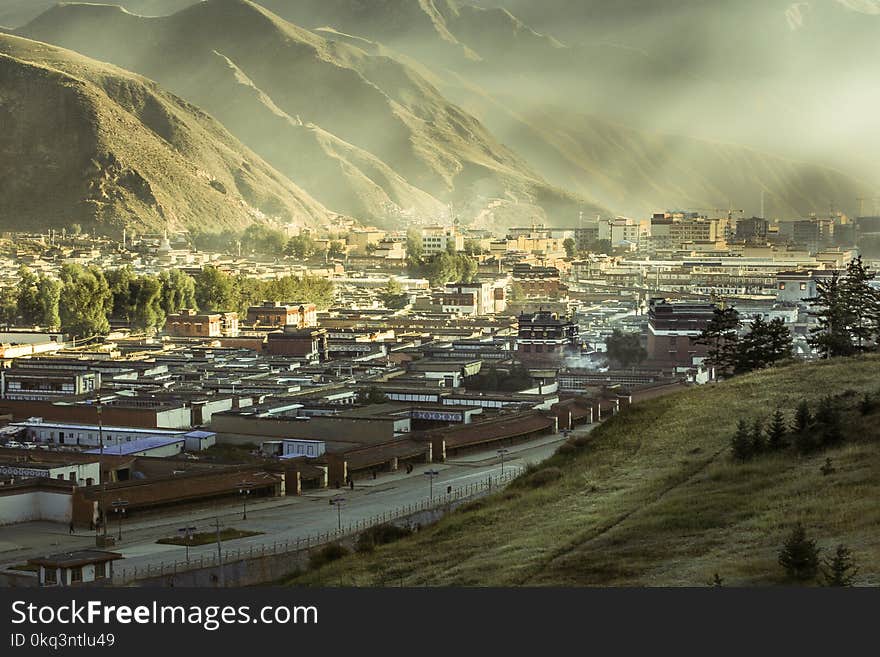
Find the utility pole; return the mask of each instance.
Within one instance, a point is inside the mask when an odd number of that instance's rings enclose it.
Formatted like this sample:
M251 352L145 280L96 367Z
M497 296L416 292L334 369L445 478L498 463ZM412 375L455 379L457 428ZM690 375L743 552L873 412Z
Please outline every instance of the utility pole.
M221 588L225 588L225 576L222 558L221 536L220 529L219 516L215 516L216 537L218 558L219 578L219 585Z

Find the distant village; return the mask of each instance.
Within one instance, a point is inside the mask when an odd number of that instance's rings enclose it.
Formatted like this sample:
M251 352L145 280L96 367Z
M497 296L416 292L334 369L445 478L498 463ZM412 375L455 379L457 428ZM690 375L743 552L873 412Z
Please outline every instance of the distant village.
M185 234L140 235L114 240L71 230L1 236L0 279L5 307L0 338L0 526L50 522L98 537L95 554L38 563L41 585L74 584L86 564L93 579L111 576L104 564L115 542L106 527L123 509L126 518L159 517L202 504L230 504L354 488L360 483L419 473L445 461L483 452L494 455L593 424L638 401L723 378L703 336L720 309L736 308L745 332L755 317L787 327L794 358L813 359L822 355L809 338L817 322L811 303L824 283L843 272L866 244L880 241L880 217L849 218L841 214L790 221L745 218L733 210L658 212L649 218L575 219L566 227L514 226L502 234L464 228L456 223L414 225L399 231L353 225L338 227L335 234L301 231L285 233L272 254L253 240L208 249ZM107 311L90 318L69 298L101 284ZM168 285L172 277L181 284L174 294L146 284ZM24 321L38 316L54 326Z

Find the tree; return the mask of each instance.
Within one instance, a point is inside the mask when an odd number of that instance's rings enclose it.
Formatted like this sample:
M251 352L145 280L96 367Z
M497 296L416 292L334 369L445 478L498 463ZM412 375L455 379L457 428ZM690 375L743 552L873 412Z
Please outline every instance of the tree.
M825 585L831 587L848 587L853 585L859 570L855 563L850 550L843 544L837 546L833 558L823 560L823 566L822 571Z
M817 296L807 300L810 305L817 310L810 311L817 321L817 326L811 329L808 343L817 350L823 358L828 358L852 355L856 348L848 328L854 321L850 306L852 300L842 284L839 273L835 271L829 280L817 282Z
M238 308L238 299L233 278L215 267L210 265L203 268L195 277L195 299L198 306L202 311L211 312L232 310Z
M785 417L781 410L777 409L774 413L767 431L767 446L770 451L779 451L787 447L786 437L787 429L785 422Z
M7 327L12 326L16 323L18 316L18 307L16 291L14 287L5 287L0 290L0 325Z
M777 318L768 323L758 314L753 319L748 332L738 342L734 348L734 374L741 374L768 367L791 357L793 343L791 334L783 320Z
M340 259L345 257L345 244L340 241L331 241L328 246L327 257L331 259Z
M813 579L818 575L820 550L816 545L816 541L808 538L805 529L799 522L785 541L783 546L778 555L778 560L789 578L800 581L808 581Z
M575 257L577 248L576 241L572 238L566 238L563 242L563 247L565 251L567 259L572 259Z
M389 401L387 395L380 389L374 386L367 388L358 390L356 400L361 404L381 404Z
M38 276L25 266L22 265L18 270L17 274L19 279L16 287L17 309L17 313L21 320L26 325L37 325L39 321L40 309L38 286L39 280Z
M469 256L477 256L482 255L484 251L479 240L471 239L466 239L464 242L464 253Z
M285 254L301 260L305 260L315 255L318 251L317 245L309 233L302 233L289 239L284 250Z
M840 411L836 402L831 396L825 396L820 402L815 415L814 420L820 433L820 441L823 447L831 447L837 445L843 441L843 436Z
M767 446L765 441L764 432L764 427L763 423L760 419L756 419L753 424L751 435L751 449L754 456L760 455L765 451Z
M406 242L406 255L408 263L413 266L422 261L424 253L424 249L421 234L418 229L414 228L407 229Z
M409 300L409 296L405 294L402 287L399 282L393 279L389 279L388 283L378 294L379 299L387 309L398 310L404 308Z
M188 308L196 308L195 289L195 280L183 271L176 269L170 269L162 272L159 276L162 288L161 295L161 302L162 309L166 316Z
M61 326L60 311L60 301L63 287L61 282L44 276L40 276L37 286L38 312L37 325L50 329L56 329Z
M738 461L743 462L750 460L753 454L753 445L748 425L745 419L739 419L737 430L731 441L731 448L734 459Z
M287 244L285 234L280 230L261 224L252 224L243 231L239 239L243 250L250 253L256 253L275 256L280 255L284 252Z
M807 400L802 400L797 407L791 432L793 434L795 446L800 454L805 454L809 453L815 449L815 442L812 435L814 422Z
M110 287L102 271L93 265L86 268L72 264L65 264L61 270L60 275L63 286L59 307L60 323L64 331L80 338L84 338L108 334L110 327L107 318L112 309L113 297Z
M880 319L880 290L873 288L870 283L877 276L862 261L862 257L858 256L848 264L845 275L841 282L840 291L842 301L847 310L847 316L850 321L848 329L856 351L866 351L875 337Z
M159 278L155 276L145 275L136 278L130 285L130 295L132 310L128 318L133 330L151 332L160 330L165 326L166 315L162 302L162 284Z
M713 579L709 582L709 586L719 588L724 586L724 581L716 571L713 576Z
M731 306L714 309L712 318L699 336L693 339L693 343L707 346L707 360L709 364L716 368L716 373L722 376L732 373L737 362L738 335L737 331L740 325L740 317L738 311Z
M609 359L616 362L623 368L627 368L642 363L647 357L647 351L642 347L639 335L636 333L625 333L615 328L611 335L605 338L606 352Z

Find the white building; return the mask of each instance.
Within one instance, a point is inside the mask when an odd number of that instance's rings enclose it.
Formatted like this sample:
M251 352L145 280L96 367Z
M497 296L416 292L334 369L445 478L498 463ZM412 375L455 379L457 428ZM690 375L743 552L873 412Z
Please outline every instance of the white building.
M433 255L445 252L449 249L451 244L457 252L464 249L464 236L458 231L456 227L439 226L428 226L422 229L421 234L423 252L427 255Z

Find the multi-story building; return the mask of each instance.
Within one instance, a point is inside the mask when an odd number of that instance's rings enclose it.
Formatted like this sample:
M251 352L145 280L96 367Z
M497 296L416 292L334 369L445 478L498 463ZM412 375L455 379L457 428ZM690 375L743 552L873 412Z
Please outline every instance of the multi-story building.
M618 217L614 219L600 221L598 227L598 239L610 241L615 246L625 242L638 245L640 242L644 232L643 226L632 218Z
M712 303L669 302L665 299L651 299L649 309L649 314L647 348L649 361L659 365L666 365L676 367L689 367L694 365L694 359L706 356L706 346L696 344L693 339L699 336L713 317L716 305Z
M443 312L461 315L481 315L490 314L495 311L495 305L493 293L493 286L488 283L474 282L470 283L447 283L443 289L433 294L432 304Z
M778 303L804 305L808 299L818 296L818 283L830 280L834 274L834 270L812 270L803 270L779 272L776 276L777 287L776 294L776 299Z
M561 281L560 272L557 267L552 267L533 265L526 263L517 263L513 269L513 282L527 297L552 298L557 298L568 289Z
M165 331L172 337L236 337L239 332L238 312L200 313L192 309L186 309L177 314L169 315L166 322Z
M423 250L426 255L435 255L446 251L452 249L456 251L460 251L464 249L464 237L455 226L448 227L440 225L434 226L427 226L422 229L421 234Z
M303 328L317 326L317 309L314 303L284 303L272 301L264 301L260 306L250 306L247 312L247 321L249 325L280 328L285 326L292 325Z
M317 328L307 328L303 329L296 326L285 326L283 331L268 333L266 351L272 355L290 356L310 360L327 360L329 356L327 330Z
M736 223L735 235L734 236L737 241L752 242L761 243L766 242L769 231L769 223L765 218L752 217L738 220Z
M0 369L0 391L3 399L16 400L42 400L87 394L101 387L101 374L94 371L75 371L43 368L19 368L13 367Z
M519 316L516 344L516 353L518 358L528 365L543 367L557 367L562 365L566 356L578 352L579 348L578 335L578 327L570 318L546 311L541 310L528 314L524 313Z
M386 232L375 228L364 228L366 229L352 230L346 236L346 242L351 250L363 254L367 254L369 245L378 245L386 236Z

